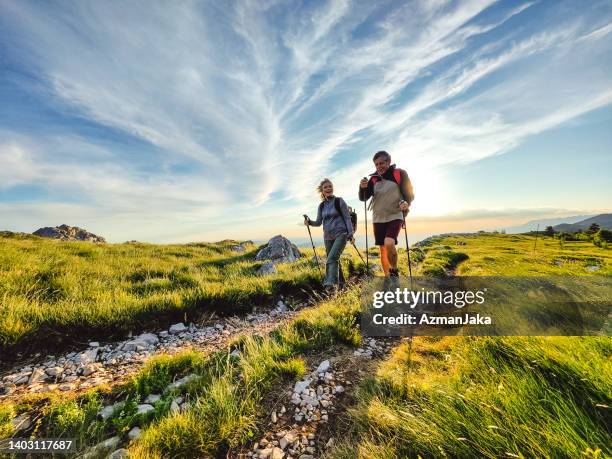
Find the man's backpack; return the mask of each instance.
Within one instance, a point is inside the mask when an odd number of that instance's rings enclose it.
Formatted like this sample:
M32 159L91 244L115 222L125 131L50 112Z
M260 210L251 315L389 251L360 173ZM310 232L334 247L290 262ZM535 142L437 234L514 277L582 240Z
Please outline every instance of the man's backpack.
M393 171L393 176L395 181L398 186L403 199L406 200L406 198L404 195L404 191L402 187L401 180L401 174L400 169L396 168ZM378 180L382 180L382 178L378 176L375 175L371 177L372 182L373 186ZM403 213L404 217L406 217L407 213L405 210ZM370 207L371 209L372 204L371 202Z
M357 214L354 209L347 205L351 223L353 228L352 233L356 232L357 228ZM344 222L340 205L340 202L338 198L334 197L334 206L337 212L341 217ZM323 206L324 202L323 201L320 205L321 208ZM351 232L347 226L347 232L351 233ZM346 227L346 222L345 225Z
M400 169L395 168L393 171L393 176L396 183L400 186L400 191L401 189L401 176ZM378 176L374 175L371 179L372 179L372 183L375 184L378 180L382 179Z

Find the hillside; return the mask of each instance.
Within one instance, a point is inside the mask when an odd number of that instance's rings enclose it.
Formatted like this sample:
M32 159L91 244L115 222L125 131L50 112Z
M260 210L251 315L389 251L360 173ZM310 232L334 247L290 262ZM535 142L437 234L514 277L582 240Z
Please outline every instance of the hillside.
M0 322L0 351L13 355L19 351L35 351L40 344L58 349L77 343L124 338L130 331L137 333L148 327L164 327L179 321L197 321L204 313L228 314L243 313L271 303L285 292L299 296L318 285L317 273L313 271L305 257L290 265L278 263L274 273L267 275L257 274L266 261L254 260L259 247L252 244L233 241L176 245L159 245L142 243L96 244L89 242L67 242L26 235L8 235L0 236L0 271L0 296L2 300Z
M572 216L553 218L548 218L531 220L523 224L522 224L504 228L508 234L527 233L531 231L535 231L538 227L542 230L547 226L553 226L565 223L575 223L584 220L593 216L594 215L576 215Z
M612 214L601 214L573 223L564 223L556 225L553 227L555 231L562 232L572 232L583 231L587 229L594 223L598 224L602 229L612 229Z
M26 437L36 427L37 437L77 438L78 449L91 455L140 458L165 457L347 458L362 457L604 457L612 455L609 406L612 399L611 337L469 337L369 339L359 332L360 300L364 280L357 280L339 294L325 298L311 292L309 301L279 303L279 313L290 303L292 314L280 315L263 330L244 328L238 315L229 322L216 321L227 333L203 342L196 341L176 354L167 355L160 343L145 364L134 365L130 377L103 384L81 375L82 389L64 392L49 388L43 393L19 394L0 402L0 439L17 433ZM612 252L587 242L568 241L562 246L553 238L539 237L535 251L533 235L474 234L431 238L411 251L415 274L430 276L515 276L612 274ZM232 254L229 244L200 246L148 246L144 252L154 262L182 263L194 279L210 265L251 267L254 249ZM314 266L302 258L278 271L286 292L295 293L302 288L300 279L318 279ZM246 285L254 271L238 271L232 286ZM98 271L114 258L97 254ZM406 252L399 251L402 274L407 274ZM358 260L347 257L345 267L359 268ZM122 253L121 244L99 249ZM194 260L177 257L175 253L191 253ZM189 345L190 332L178 335ZM44 247L48 255L62 245ZM230 288L221 281L214 289ZM36 252L35 246L25 244L30 252Z

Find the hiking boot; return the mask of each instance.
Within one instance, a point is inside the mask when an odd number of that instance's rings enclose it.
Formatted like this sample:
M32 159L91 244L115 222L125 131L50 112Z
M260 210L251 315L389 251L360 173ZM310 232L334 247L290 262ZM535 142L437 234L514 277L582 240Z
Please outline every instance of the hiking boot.
M399 284L398 279L400 278L387 276L383 282L383 290L391 292L392 291L399 287Z
M400 287L399 277L399 273L398 269L390 269L389 272L390 285L392 289L395 289Z

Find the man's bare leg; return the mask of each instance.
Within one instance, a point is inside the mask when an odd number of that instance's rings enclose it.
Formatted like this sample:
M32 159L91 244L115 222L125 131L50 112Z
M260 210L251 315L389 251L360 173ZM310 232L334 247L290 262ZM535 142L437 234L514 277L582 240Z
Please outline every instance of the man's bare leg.
M387 261L388 259L388 268L396 270L397 268L398 257L394 239L387 237L384 240L384 245Z
M381 245L380 248L380 252L381 266L383 270L385 277L389 277L389 261L387 255L387 251L385 245Z

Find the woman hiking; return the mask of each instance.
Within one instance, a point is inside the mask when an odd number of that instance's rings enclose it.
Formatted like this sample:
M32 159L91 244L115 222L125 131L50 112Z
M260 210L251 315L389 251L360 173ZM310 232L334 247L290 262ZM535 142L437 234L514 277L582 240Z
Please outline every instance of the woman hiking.
M333 191L333 185L330 179L325 178L320 183L316 189L320 196L322 201L318 208L317 217L316 221L312 221L308 216L305 216L304 225L316 227L323 225L324 240L327 257L325 278L323 283L326 290L331 291L337 290L339 283L344 281L342 272L339 261L342 253L346 245L347 241L353 242L353 226L351 221L347 204L342 198L334 196Z

